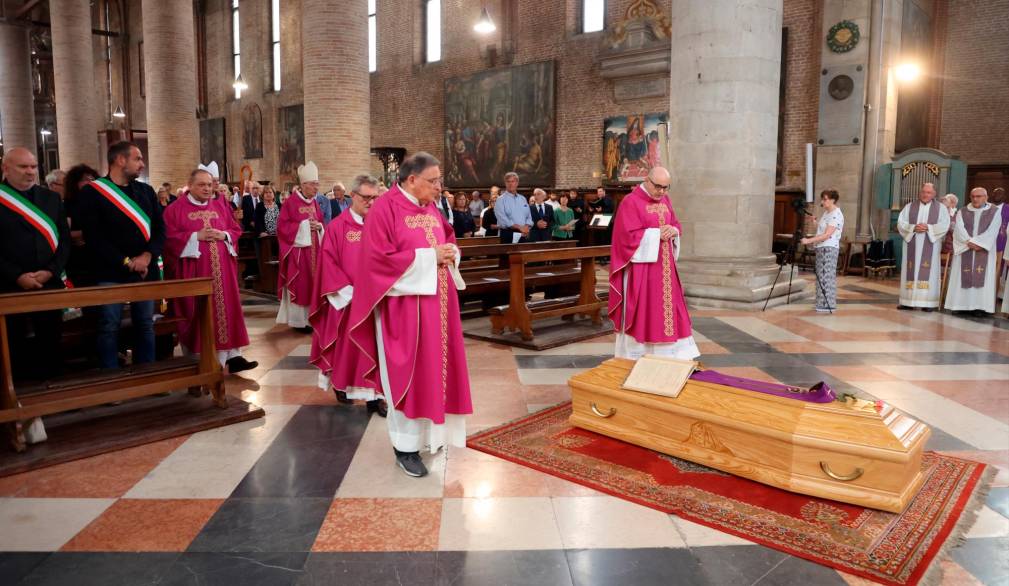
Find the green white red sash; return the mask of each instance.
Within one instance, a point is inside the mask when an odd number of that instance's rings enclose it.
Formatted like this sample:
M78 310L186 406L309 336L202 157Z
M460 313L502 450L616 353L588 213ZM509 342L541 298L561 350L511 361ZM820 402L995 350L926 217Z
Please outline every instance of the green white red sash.
M149 217L139 205L126 195L122 191L114 182L107 178L101 178L89 184L94 188L114 205L132 221L138 227L146 242L151 239L151 222Z
M57 249L59 241L59 232L53 220L30 201L12 188L0 183L0 204L10 209L19 215L34 228L39 231L46 240L53 252Z

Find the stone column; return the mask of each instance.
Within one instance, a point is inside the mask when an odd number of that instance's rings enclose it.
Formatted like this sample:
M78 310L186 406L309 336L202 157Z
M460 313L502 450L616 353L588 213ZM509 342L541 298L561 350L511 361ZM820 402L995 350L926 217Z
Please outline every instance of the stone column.
M673 202L684 229L679 269L688 302L693 306L761 309L778 269L771 251L774 201L782 13L782 0L672 0L670 115L670 150ZM781 303L789 282L787 267L771 298L771 305ZM791 291L801 293L807 284L794 278Z
M99 123L95 101L99 95L96 90L91 27L91 10L89 0L65 0L50 3L50 14L54 68L56 112L60 165L67 169L82 162L99 169L98 135Z
M306 158L319 166L323 192L338 180L348 185L355 175L370 171L370 84L368 66L367 3L363 0L333 2L329 0L302 0L302 13L304 116Z
M195 113L197 104L196 95L197 82L194 20L191 0L143 0L142 9L145 67L147 128L148 132L148 171L151 185L157 185L166 181L178 186L186 183L190 173L199 163L199 128Z
M37 141L30 61L30 46L27 28L0 24L0 68L4 73L0 78L0 129L5 151L20 145L35 153Z

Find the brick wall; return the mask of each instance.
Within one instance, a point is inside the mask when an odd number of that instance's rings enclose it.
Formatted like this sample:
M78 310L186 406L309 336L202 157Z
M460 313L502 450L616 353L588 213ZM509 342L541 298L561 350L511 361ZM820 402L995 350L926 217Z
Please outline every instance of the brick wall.
M1009 163L1009 49L1005 36L1006 25L1009 21L1009 0L951 0L948 4L948 13L941 120L939 145L941 150L960 157L969 164L992 163Z
M820 69L820 49L825 43L820 33L822 26L822 15L819 2L812 0L785 0L783 10L783 26L788 28L787 48L783 154L783 176L779 187L805 188L805 143L816 143L818 112L818 101Z

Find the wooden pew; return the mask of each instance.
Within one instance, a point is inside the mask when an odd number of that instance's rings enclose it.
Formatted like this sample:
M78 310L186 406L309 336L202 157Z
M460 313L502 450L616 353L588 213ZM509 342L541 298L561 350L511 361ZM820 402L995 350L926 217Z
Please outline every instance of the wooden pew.
M6 424L12 445L18 453L26 449L22 428L23 422L35 417L151 395L182 388L204 388L210 391L215 405L221 408L227 407L222 370L216 355L211 298L213 281L209 278L179 280L0 295L0 424ZM201 345L203 350L199 358L183 357L116 370L101 370L55 378L41 383L19 383L16 389L13 379L6 316L74 307L86 307L106 304L175 298L196 297L197 318L201 324Z
M610 246L597 246L554 250L520 252L510 255L509 304L491 312L492 333L502 334L506 328L519 331L524 341L533 340L532 322L541 319L579 315L590 317L595 325L601 324L601 312L606 304L595 293L596 279L595 258L610 256ZM547 261L561 263L565 261L579 261L578 275L580 280L579 295L568 299L546 300L531 307L526 301L527 265ZM539 273L557 273L552 266L533 269Z
M253 287L255 291L268 294L276 294L278 290L279 258L279 243L275 235L259 236L258 239L259 253L258 262L259 274Z
M577 246L577 242L570 240L551 241L530 243L509 244L491 243L475 245L460 246L461 259L460 266L460 272L465 273L472 270L487 270L496 268L505 270L509 268L508 258L513 253L534 250L540 250L570 248Z

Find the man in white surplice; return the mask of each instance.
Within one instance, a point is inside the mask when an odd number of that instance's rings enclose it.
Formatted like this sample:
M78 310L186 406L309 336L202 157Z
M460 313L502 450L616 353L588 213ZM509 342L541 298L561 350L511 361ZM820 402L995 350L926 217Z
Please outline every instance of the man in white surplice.
M898 309L921 308L928 311L939 307L941 270L940 257L943 239L949 229L950 217L943 205L935 200L936 191L933 183L924 183L919 190L918 199L907 204L900 213L897 223L897 229L903 240L902 247L903 266L901 272L900 297Z
M960 210L954 227L953 250L954 255L950 269L949 286L944 308L954 311L967 311L991 313L995 312L996 264L996 240L1000 225L997 207L987 202L988 194L986 189L978 187L973 189L970 194L971 203Z

